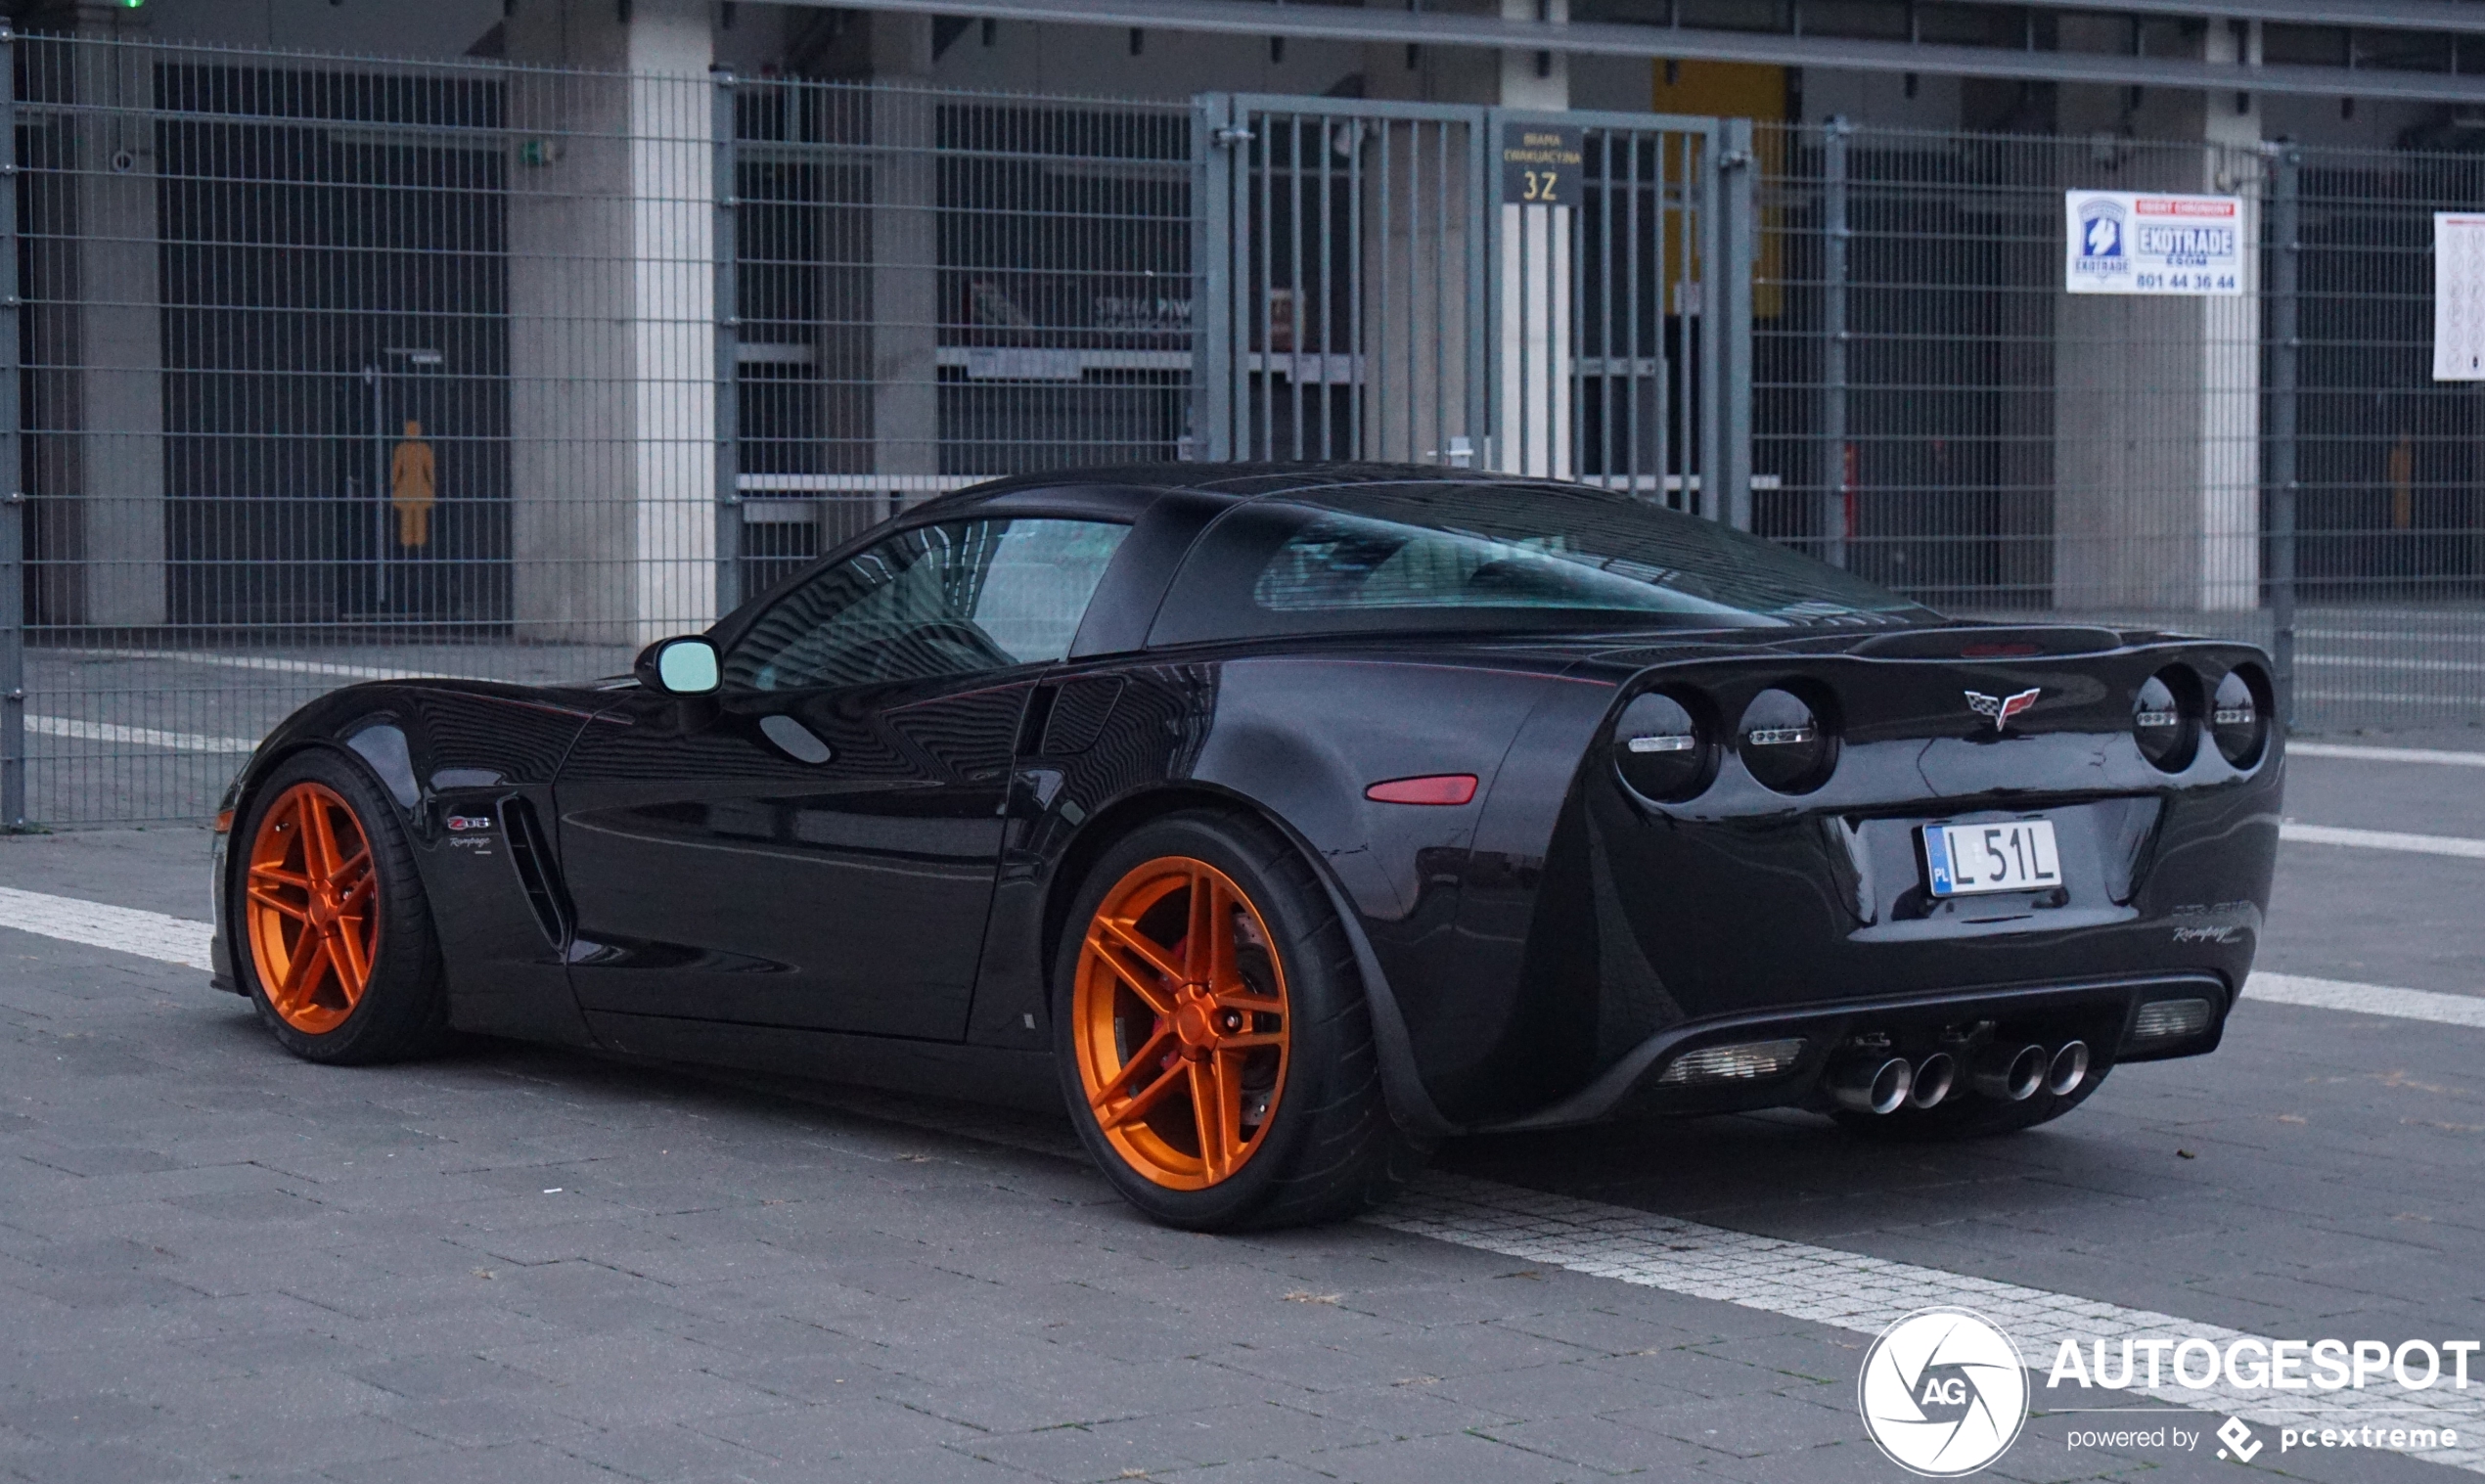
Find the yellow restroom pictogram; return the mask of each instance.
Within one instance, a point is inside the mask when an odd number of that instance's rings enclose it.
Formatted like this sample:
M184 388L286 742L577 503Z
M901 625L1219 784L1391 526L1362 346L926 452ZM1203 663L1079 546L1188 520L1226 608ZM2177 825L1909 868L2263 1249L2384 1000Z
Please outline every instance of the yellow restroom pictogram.
M428 545L429 514L435 499L434 455L430 445L423 439L421 422L409 419L404 423L404 437L394 448L390 464L390 503L397 515L399 544L413 549Z

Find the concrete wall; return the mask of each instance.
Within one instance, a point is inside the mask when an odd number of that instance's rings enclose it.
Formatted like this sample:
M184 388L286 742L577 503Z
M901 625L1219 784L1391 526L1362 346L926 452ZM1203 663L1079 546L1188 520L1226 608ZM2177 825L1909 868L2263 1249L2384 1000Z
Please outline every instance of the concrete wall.
M75 234L77 417L84 591L81 619L94 625L151 627L165 622L167 603L164 426L158 206L153 131L131 115L154 107L153 55L135 46L100 45L77 50L72 89L79 105L104 111L77 118L70 153ZM144 41L148 35L127 14L106 6L79 7L78 34L108 41Z
M513 166L510 201L515 614L521 638L634 644L701 626L715 618L715 332L709 10L703 0L640 0L627 26L609 3L522 5L508 33L512 59L612 75L519 74L509 99L514 131L558 151L551 163Z
M2259 575L2260 380L2256 253L2245 252L2245 294L2217 298L2061 294L2056 330L2055 604L2072 609L2228 610L2257 607ZM2082 182L2100 189L2244 195L2243 242L2256 242L2260 122L2253 100L2238 113L2232 95L2144 93L2136 109L2124 88L2063 88L2059 103L2061 132L2103 139ZM2231 60L2234 37L2224 26L2210 27L2207 42Z

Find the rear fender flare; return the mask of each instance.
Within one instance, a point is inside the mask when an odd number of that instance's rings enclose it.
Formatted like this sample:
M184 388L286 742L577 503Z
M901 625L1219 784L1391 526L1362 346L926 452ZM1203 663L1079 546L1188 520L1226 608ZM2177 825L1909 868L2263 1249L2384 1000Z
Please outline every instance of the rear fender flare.
M1443 1116L1416 1067L1411 1037L1395 993L1373 949L1358 911L1329 860L1301 833L1260 801L1224 786L1197 782L1131 794L1095 814L1070 840L1048 892L1042 952L1048 983L1071 903L1092 866L1112 841L1147 821L1190 807L1223 808L1246 813L1276 831L1309 864L1342 924L1362 977L1373 1025L1384 1096L1394 1121L1410 1136L1430 1140L1457 1134L1461 1130Z

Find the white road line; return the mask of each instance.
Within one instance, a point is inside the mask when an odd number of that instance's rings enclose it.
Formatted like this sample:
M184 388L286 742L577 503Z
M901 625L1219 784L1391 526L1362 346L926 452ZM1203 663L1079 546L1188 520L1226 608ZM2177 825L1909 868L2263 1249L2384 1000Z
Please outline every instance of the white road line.
M212 927L205 922L60 896L0 887L0 925L90 946L107 948L205 970L211 967L208 950Z
M1371 1224L1545 1265L1872 1334L1916 1309L1952 1304L1983 1312L2016 1341L2026 1362L2040 1373L2050 1370L2061 1343L2105 1340L2114 1355L2125 1338L2209 1339L2222 1353L2245 1332L2065 1294L1688 1222L1649 1212L1437 1173L1389 1206L1363 1219ZM2413 1455L2485 1473L2485 1446L2477 1446L2485 1415L2485 1391L2465 1390L2329 1392L2298 1404L2224 1383L2200 1390L2143 1384L2146 1372L2136 1372L2130 1391L2191 1408L2227 1412L2272 1427L2303 1424L2456 1427L2462 1446ZM2078 1406L2096 1393L2037 1386L2035 1405Z
M176 732L53 716L30 714L23 719L27 731L41 735L147 746L182 751L221 754L248 754L258 745L253 740Z
M2485 996L2458 995L2256 970L2246 980L2242 997L2276 1003L2360 1012L2485 1029Z
M2405 748L2288 741L2285 745L2287 756L2435 764L2485 768L2485 752L2423 748Z
M2124 1338L2203 1338L2224 1349L2246 1333L2101 1301L1675 1219L1657 1214L1436 1172L1366 1223L1570 1271L1871 1334L1915 1309L1940 1305L1970 1306L2002 1325L2039 1371L2048 1370L2062 1340L2118 1344ZM2202 1391L2137 1384L2128 1389L2190 1408L2226 1412L2271 1426L2348 1422L2459 1427L2467 1438L2485 1437L2485 1392L2337 1391L2298 1404L2223 1384ZM166 915L0 887L0 924L199 967L206 966L207 923ZM2290 986L2320 986L2304 994L2345 995L2341 1008L2409 1014L2434 1001L2457 1002L2415 1016L2434 1020L2485 1001L2263 973L2250 982L2261 998L2283 999ZM2485 1473L2485 1447L2471 1445L2413 1455ZM936 1126L971 1139L975 1131L948 1118ZM2055 1393L2056 1407L2087 1399L2086 1393Z
M2319 826L2282 822L2280 834L2282 841L2431 854L2485 860L2485 839Z
M277 657L197 652L137 651L92 649L56 651L47 652L92 659L167 662L361 680L446 678L437 672Z
M2328 668L2448 674L2485 674L2485 663L2463 661L2314 655L2299 654L2295 662L2299 668Z

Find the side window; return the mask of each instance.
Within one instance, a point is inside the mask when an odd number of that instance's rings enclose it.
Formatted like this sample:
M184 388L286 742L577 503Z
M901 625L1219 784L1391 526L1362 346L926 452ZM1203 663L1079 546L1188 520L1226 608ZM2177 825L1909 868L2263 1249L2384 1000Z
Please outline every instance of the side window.
M1091 598L1128 527L1084 520L1022 518L965 521L905 531L825 570L776 602L726 655L723 682L730 688L769 691L843 686L969 673L1064 658Z

